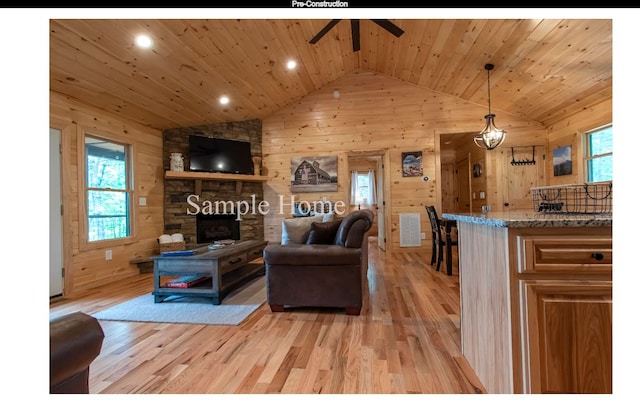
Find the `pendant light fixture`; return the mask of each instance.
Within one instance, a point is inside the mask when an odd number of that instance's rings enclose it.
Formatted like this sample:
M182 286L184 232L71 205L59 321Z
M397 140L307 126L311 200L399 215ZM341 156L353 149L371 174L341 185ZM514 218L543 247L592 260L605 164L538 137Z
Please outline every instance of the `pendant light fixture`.
M486 64L485 67L488 77L488 114L484 117L486 120L486 125L482 131L474 137L475 144L480 147L484 147L488 150L493 150L503 143L506 135L506 131L497 128L494 121L495 115L491 113L490 102L490 71L494 69L494 64Z

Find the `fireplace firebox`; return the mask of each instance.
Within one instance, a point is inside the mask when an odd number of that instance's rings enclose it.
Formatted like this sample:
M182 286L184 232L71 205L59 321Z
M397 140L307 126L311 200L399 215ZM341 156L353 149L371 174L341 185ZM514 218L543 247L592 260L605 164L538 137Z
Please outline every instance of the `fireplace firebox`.
M217 240L240 240L240 222L237 218L236 214L204 214L200 213L196 215L196 239L198 244L210 243Z

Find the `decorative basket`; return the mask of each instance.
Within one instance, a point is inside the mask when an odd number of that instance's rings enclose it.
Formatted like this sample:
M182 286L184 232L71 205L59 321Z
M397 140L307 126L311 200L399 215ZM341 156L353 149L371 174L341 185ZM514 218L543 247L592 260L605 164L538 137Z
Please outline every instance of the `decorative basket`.
M180 241L182 242L159 243L160 251L160 253L174 251L185 250L186 246L184 241Z
M613 195L612 186L612 182L603 182L601 183L590 183L541 187L531 188L532 197L533 199L534 211L542 213L573 214L604 214L612 212L612 201Z

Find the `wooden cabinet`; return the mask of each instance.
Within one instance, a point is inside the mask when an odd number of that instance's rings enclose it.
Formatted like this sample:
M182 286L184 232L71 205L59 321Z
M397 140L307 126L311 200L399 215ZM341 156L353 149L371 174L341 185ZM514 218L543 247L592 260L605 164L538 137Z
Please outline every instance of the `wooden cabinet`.
M520 321L523 368L522 375L524 393L556 393L612 393L612 242L610 236L541 234L531 235L526 233L517 236L519 252L518 271L518 288L521 313Z
M461 327L461 345L463 354L489 393L495 394L546 393L612 393L612 231L610 220L585 217L530 215L526 213L487 213L488 216L447 214L442 216L458 220L458 236Z

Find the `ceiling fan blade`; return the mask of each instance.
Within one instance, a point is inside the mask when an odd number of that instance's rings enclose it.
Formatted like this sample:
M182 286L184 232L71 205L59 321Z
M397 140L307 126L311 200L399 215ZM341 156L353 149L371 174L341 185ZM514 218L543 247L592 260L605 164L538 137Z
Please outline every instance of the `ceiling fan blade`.
M372 21L381 27L393 34L394 36L399 37L404 33L404 31L396 25L387 19L372 19Z
M353 51L356 52L360 50L360 21L357 19L352 19L351 21L352 41L353 47Z
M318 41L320 39L332 28L341 20L339 19L333 19L308 42L311 44L316 44Z

